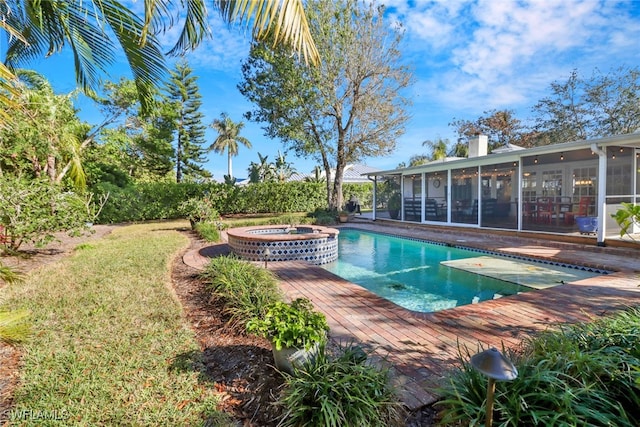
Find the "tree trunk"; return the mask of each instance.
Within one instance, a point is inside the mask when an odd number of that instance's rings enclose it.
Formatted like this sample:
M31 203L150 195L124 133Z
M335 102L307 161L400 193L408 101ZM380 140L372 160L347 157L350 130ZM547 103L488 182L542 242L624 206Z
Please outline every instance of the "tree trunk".
M228 174L231 181L233 179L232 164L232 156L230 151L228 147Z
M50 154L47 157L47 165L46 167L47 171L46 171L49 178L52 183L56 181L56 161L55 156L54 156Z

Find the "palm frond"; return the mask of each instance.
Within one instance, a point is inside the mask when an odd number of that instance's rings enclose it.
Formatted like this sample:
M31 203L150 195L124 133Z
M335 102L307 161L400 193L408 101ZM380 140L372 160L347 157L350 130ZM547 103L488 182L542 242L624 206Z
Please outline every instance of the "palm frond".
M179 54L195 47L206 37L211 35L208 22L208 11L204 0L186 0L186 9L185 22L178 40L172 49L167 54L172 55Z
M255 38L262 40L272 37L275 44L283 42L289 45L304 58L305 62L317 65L320 61L320 56L313 40L305 13L303 4L301 0L238 0L234 1L222 0L217 2L223 17L227 22L237 21L248 26L252 22L252 33Z
M30 332L30 325L27 319L30 313L28 310L16 310L18 311L0 312L0 341L10 344L18 343L25 340L28 336Z
M9 284L12 284L20 282L24 279L24 275L20 272L10 267L5 265L0 262L0 280L1 280Z

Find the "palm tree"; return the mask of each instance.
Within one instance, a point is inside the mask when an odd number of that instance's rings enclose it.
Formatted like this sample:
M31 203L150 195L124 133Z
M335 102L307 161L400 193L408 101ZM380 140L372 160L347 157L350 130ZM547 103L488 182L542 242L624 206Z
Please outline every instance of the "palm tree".
M248 139L239 135L244 126L244 122L233 122L226 113L222 113L220 119L214 119L210 126L218 132L218 136L209 148L209 149L221 154L223 154L226 149L228 156L228 176L233 179L232 168L232 157L238 155L238 142L251 149L251 144Z
M447 156L447 152L449 143L448 139L443 139L439 137L436 141L427 140L422 143L423 146L429 147L431 151L430 160L444 160Z
M278 181L280 182L284 182L292 176L296 171L292 164L286 160L286 155L279 151L275 161L274 167Z
M153 89L163 83L166 67L160 44L155 34L165 32L172 27L176 16L184 17L184 23L177 41L169 53L180 54L195 48L210 32L207 9L207 0L186 0L179 2L168 0L145 0L144 18L138 17L133 11L123 6L118 0L60 1L2 0L0 4L0 29L10 36L6 54L6 64L0 64L0 89L9 88L7 81L13 77L10 70L25 65L28 61L58 52L67 46L73 54L77 84L90 95L99 87L101 75L115 61L117 45L122 49L130 66L143 107L146 112L153 101ZM309 63L319 63L319 55L311 36L301 0L211 0L213 5L227 22L238 21L252 27L253 37L259 39L273 37L276 43L288 44ZM7 106L11 99L0 90L0 102ZM179 3L181 10L173 9Z

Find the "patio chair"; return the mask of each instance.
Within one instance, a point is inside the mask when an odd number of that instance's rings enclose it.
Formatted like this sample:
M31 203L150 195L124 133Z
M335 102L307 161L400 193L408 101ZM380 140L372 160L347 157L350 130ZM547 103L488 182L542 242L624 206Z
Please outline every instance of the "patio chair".
M430 221L436 221L440 219L439 211L438 208L437 203L435 199L426 199L425 202L425 220Z
M465 221L477 222L478 216L478 200L474 199L471 206L466 208L462 209L462 216Z
M361 214L361 208L359 202L359 200L354 196L352 196L347 203L345 207L345 210L350 214Z
M577 211L569 211L564 213L564 218L565 224L573 225L575 221L575 217L579 217L588 216L589 207L591 204L592 197L581 197L579 202Z
M552 202L550 198L538 198L536 206L536 217L538 222L547 224L551 223L551 221L554 215L554 207Z

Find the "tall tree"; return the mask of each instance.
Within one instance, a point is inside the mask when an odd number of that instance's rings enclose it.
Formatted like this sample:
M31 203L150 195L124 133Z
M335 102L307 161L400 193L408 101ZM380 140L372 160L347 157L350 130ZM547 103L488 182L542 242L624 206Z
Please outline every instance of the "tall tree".
M587 129L589 120L584 100L582 85L577 70L573 70L566 82L551 82L551 96L543 98L532 108L537 115L535 128L539 133L536 145L546 145L555 143L586 139L588 135Z
M274 168L277 178L278 182L284 182L292 176L296 171L291 162L287 162L285 153L278 151L278 154L275 160L274 164Z
M510 110L490 110L483 113L484 114L474 121L459 119L455 119L448 125L455 129L459 136L459 141L463 140L468 142L468 139L476 135L483 134L489 136L489 149L491 150L506 144L516 144L521 138L524 128L520 120L515 117L515 113Z
M229 179L233 179L232 166L232 157L238 155L239 143L251 149L251 144L248 139L240 135L240 133L244 126L244 122L233 122L226 113L222 113L220 119L214 119L211 125L211 127L217 131L218 135L209 149L221 154L227 151L228 159L228 175Z
M164 79L166 68L160 45L155 35L170 29L176 21L175 16L181 16L183 25L176 42L170 53L179 54L196 47L210 32L206 0L189 0L182 2L174 2L170 0L148 0L144 2L144 14L142 18L116 0L58 1L4 0L0 3L0 29L10 36L6 57L6 64L0 64L0 89L10 87L7 83L12 77L9 70L18 67L35 58L47 56L68 47L73 53L77 84L88 93L94 92L99 85L100 77L116 58L116 43L121 47L130 66L142 104L143 110L150 108L154 95L152 87L159 88ZM316 64L319 58L309 31L302 0L273 0L239 1L213 0L214 5L227 22L240 21L251 25L254 38L261 39L267 37L291 46L306 59ZM0 101L6 104L9 100L3 91Z
M88 156L91 160L90 176L93 180L122 181L121 175L136 180L153 180L164 179L174 168L174 150L172 145L176 128L177 112L175 105L154 88L154 100L152 109L144 111L137 100L134 81L122 79L118 82L105 85L109 98L115 101L112 107L119 111L118 105L126 106L114 126L103 128L97 138L97 143L90 145Z
M355 0L314 0L308 2L311 32L323 60L318 67L310 68L290 60L288 53L267 43L254 44L249 58L243 65L243 81L239 87L244 96L257 106L248 116L250 120L266 123L265 131L270 137L282 139L299 156L314 156L324 168L327 178L327 200L329 208L336 209L342 207L342 183L345 166L366 157L384 155L392 152L408 118L405 108L410 102L400 94L412 81L408 68L400 64L401 58L399 47L402 35L399 31L390 30L383 18L384 10Z
M632 133L640 130L640 69L620 67L605 74L597 69L589 80L581 78L576 70L572 71L566 82L552 82L551 87L551 96L543 98L532 108L537 115L535 130L538 134L538 145Z
M439 137L435 140L427 140L423 141L422 145L430 149L430 155L428 156L430 160L441 160L445 159L448 155L449 143L448 139L443 139Z
M194 178L210 178L211 174L200 165L206 161L204 144L206 127L203 121L204 115L200 110L202 99L197 82L197 77L192 75L192 70L186 61L179 61L171 73L171 77L166 89L175 108L177 117L176 122L177 137L175 153L176 175L176 182L182 182L184 175Z

